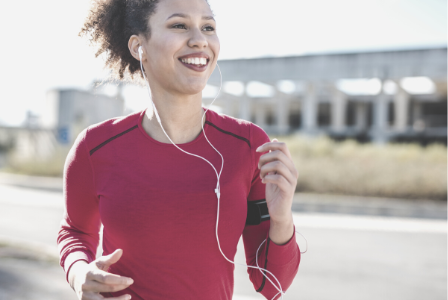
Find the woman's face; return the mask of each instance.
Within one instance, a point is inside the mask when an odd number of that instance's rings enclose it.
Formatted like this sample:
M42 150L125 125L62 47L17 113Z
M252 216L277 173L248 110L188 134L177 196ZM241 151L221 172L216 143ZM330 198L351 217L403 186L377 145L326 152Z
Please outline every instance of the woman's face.
M147 61L143 61L149 81L153 87L157 88L154 84L174 94L197 94L203 90L216 65L220 47L219 40L216 33L216 24L211 9L205 0L162 0L158 3L155 13L151 15L149 23L151 30L150 39L145 41L144 45Z

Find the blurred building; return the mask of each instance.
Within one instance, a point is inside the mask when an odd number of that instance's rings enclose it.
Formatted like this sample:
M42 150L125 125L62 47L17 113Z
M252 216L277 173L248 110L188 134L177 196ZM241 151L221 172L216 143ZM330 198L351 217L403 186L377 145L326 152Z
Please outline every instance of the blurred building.
M63 144L71 144L79 133L88 126L111 118L124 115L124 100L119 91L115 96L108 96L103 94L99 94L88 91L72 89L55 89L47 92L45 109L39 120L39 127L43 129L49 129L54 130L57 134L57 140Z
M424 143L438 141L446 144L447 132L447 47L427 49L310 55L248 59L225 60L218 62L222 73L223 86L237 82L242 85L241 92L236 94L223 91L213 104L222 108L223 113L249 120L259 125L269 133L282 134L297 132L310 135L326 134L338 139L348 138L379 143L391 141L418 141ZM219 74L216 69L208 83L218 87L221 83ZM257 90L265 91L257 96Z
M379 144L391 141L416 141L424 144L435 141L447 143L447 48L440 48L350 53L303 55L299 56L225 60L219 62L224 87L214 104L218 110L228 115L252 121L260 126L270 134L281 134L300 133L314 136L325 134L337 139L353 138L362 141L372 141ZM0 166L3 159L1 153L13 148L24 157L47 157L53 155L58 147L71 145L79 132L88 126L124 114L124 99L122 95L122 86L118 85L115 95L109 96L98 92L72 89L55 89L48 92L42 116L28 115L26 123L21 128L0 127ZM208 83L219 88L221 79L216 68ZM232 92L226 87L240 85L240 92Z
M17 159L22 159L26 160L31 158L44 160L52 158L59 151L65 152L64 148L70 147L79 133L88 126L105 120L111 118L124 115L124 100L121 94L121 88L117 88L117 94L113 96L109 96L91 91L72 89L54 89L47 92L46 100L42 115L38 116L28 113L27 118L23 126L19 127L0 127L0 167L6 163L5 158L5 152L12 152Z

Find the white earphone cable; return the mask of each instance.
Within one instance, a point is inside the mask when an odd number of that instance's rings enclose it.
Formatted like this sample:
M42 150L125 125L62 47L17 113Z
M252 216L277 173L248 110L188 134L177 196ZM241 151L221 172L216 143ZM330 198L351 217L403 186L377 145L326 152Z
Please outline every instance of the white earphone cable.
M280 282L277 279L271 272L263 268L259 267L258 262L258 254L259 250L263 244L266 240L266 239L262 242L257 250L256 255L256 262L257 266L252 266L244 264L237 263L230 260L226 257L221 248L218 235L219 214L220 204L220 187L219 180L223 169L224 159L220 152L212 145L206 136L204 128L204 124L203 119L209 109L218 96L221 90L222 86L222 76L218 63L217 65L221 78L219 91L212 102L204 113L201 119L202 132L207 141L214 150L221 156L222 160L221 170L220 170L219 174L214 166L206 159L198 155L190 153L180 148L173 142L165 131L163 127L159 116L156 108L153 102L148 80L146 78L142 63L142 51L140 46L138 50L140 58L140 63L141 69L147 88L148 92L153 108L154 112L159 123L163 131L172 144L180 150L185 153L202 159L212 166L214 170L217 177L217 185L215 191L218 201L217 213L216 228L215 232L218 245L220 251L222 255L225 259L231 263L242 266L247 267L259 269L260 271L279 292L271 299L274 300L279 293L281 294L281 299L283 299L284 292L282 291ZM275 280L278 284L279 288L272 282L266 274L263 274L262 270L266 271L273 276ZM306 249L305 251L300 253L305 253ZM298 233L303 236L303 235L296 231Z

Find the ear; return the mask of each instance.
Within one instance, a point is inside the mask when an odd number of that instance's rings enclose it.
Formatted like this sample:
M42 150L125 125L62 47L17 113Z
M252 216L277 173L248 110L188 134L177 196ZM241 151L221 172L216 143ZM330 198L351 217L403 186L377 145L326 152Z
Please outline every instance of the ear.
M132 56L139 61L140 61L139 53L138 52L138 48L143 45L143 41L142 38L136 35L132 35L129 40L128 43L128 47ZM145 56L145 51L143 47L142 46L143 51L142 56L143 61L145 61L146 57Z

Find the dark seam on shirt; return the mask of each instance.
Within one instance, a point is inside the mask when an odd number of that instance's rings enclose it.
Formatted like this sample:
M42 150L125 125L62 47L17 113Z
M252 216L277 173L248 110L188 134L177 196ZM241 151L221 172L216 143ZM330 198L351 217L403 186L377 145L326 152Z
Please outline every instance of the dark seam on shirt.
M110 138L104 142L100 144L91 150L90 151L90 156L95 152L108 143L117 138L139 127L136 125Z
M244 141L251 147L250 142L249 140L245 138L235 134L228 131L226 131L218 127L214 124L208 121L205 121L205 123L210 125L217 129L218 130L226 134L228 134Z
M268 237L266 249L266 256L264 269L267 270L267 259L269 246L270 240L270 238ZM264 271L264 274L262 283L260 287L256 292L261 292L263 289L265 284L266 278L266 271Z

